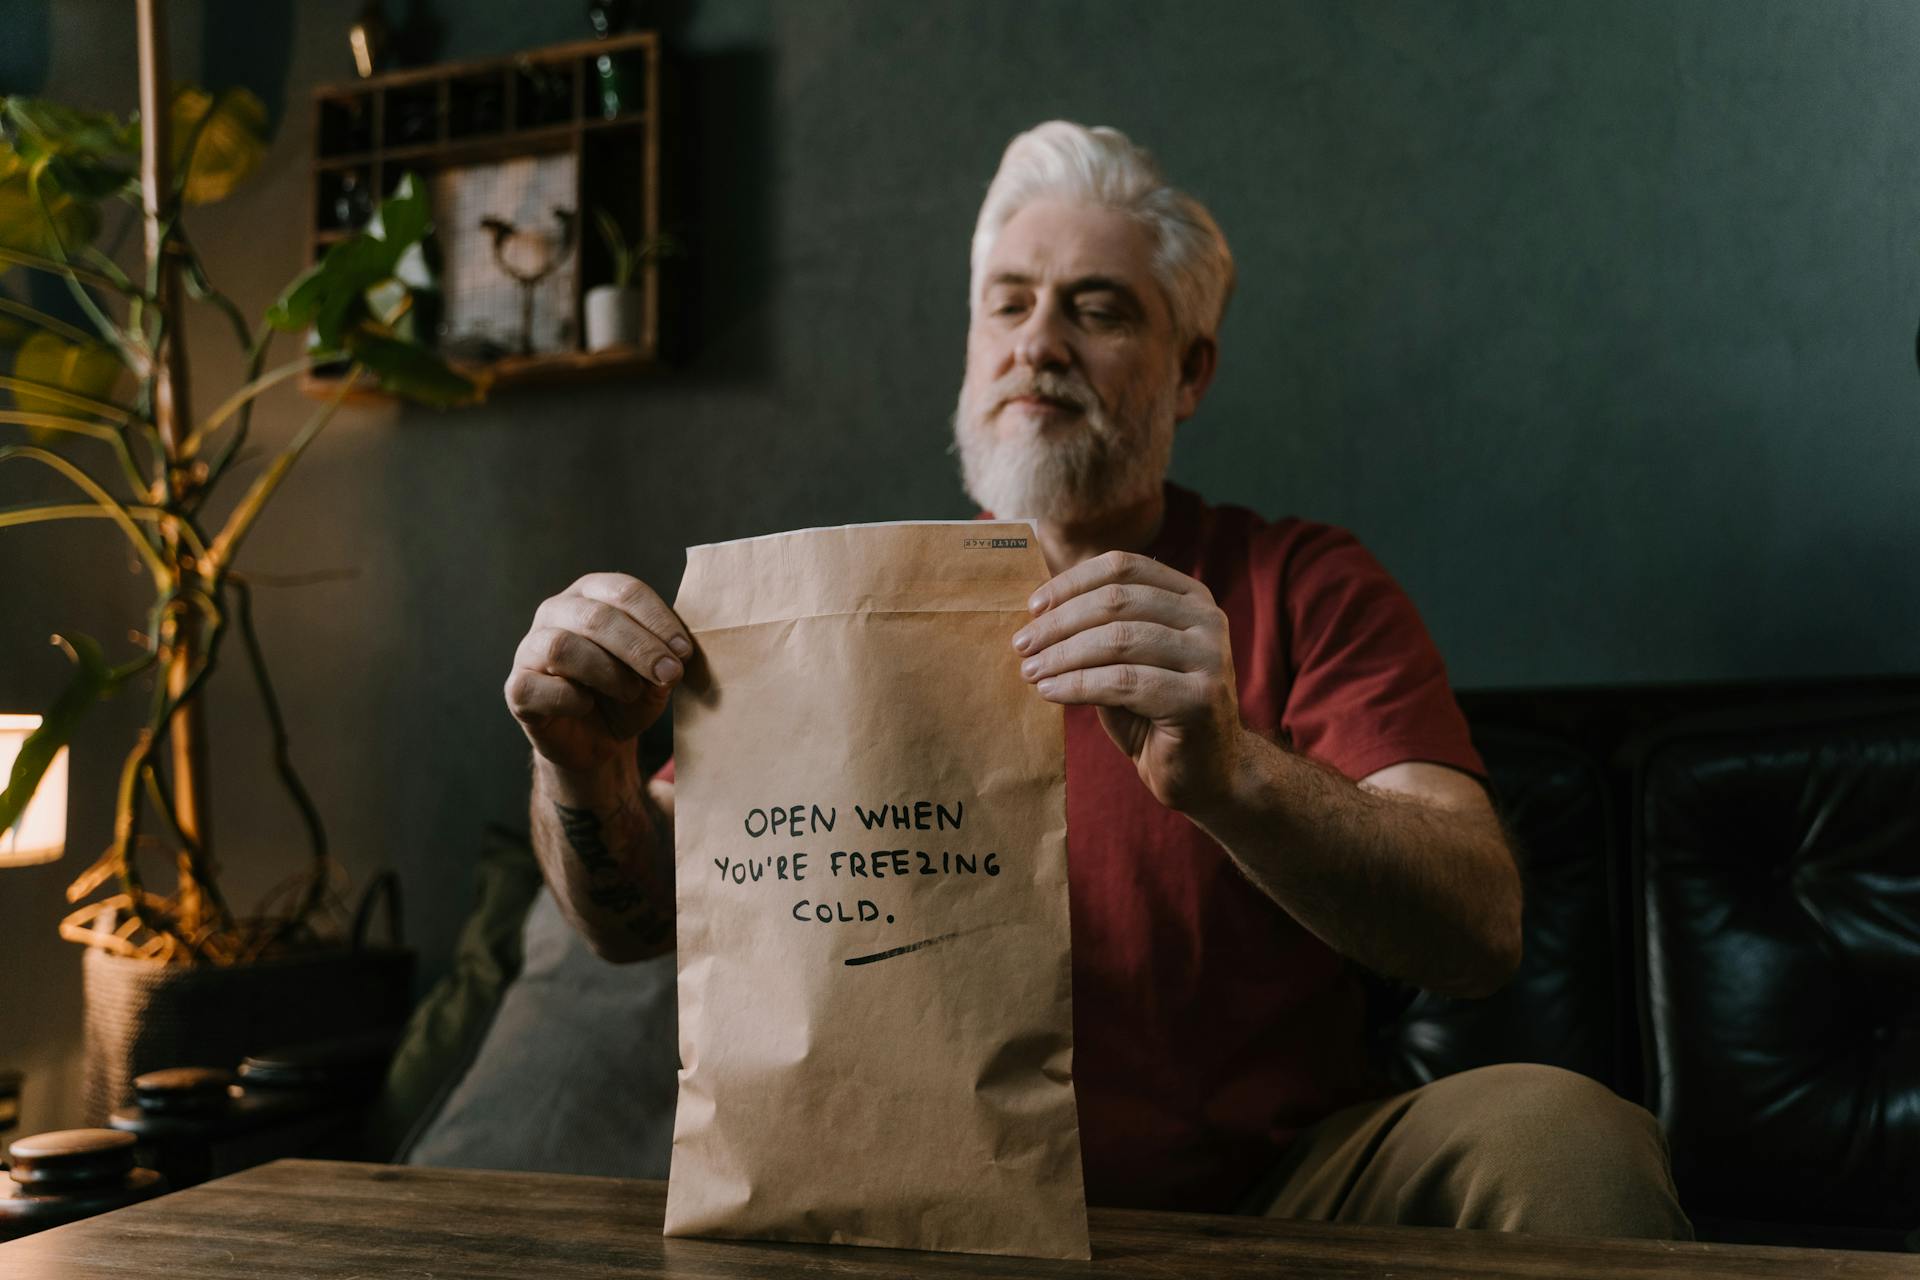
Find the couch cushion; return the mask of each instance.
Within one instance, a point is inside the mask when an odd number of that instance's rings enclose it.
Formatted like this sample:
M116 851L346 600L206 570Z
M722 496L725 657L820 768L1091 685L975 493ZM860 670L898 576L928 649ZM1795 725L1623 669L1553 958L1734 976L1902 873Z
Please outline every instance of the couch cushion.
M1533 1062L1559 1066L1589 1076L1631 1099L1638 1098L1638 1073L1626 1048L1628 970L1615 940L1617 911L1606 786L1600 766L1579 750L1548 735L1475 726L1474 741L1487 764L1494 799L1520 853L1526 890L1523 961L1512 982L1489 998L1471 1000L1405 992L1375 1020L1374 1061L1397 1086L1410 1087L1465 1069L1502 1062Z
M1747 731L1696 725L1649 744L1642 758L1635 845L1644 916L1647 1005L1657 1070L1652 1103L1670 1132L1677 1181L1691 1209L1746 1217L1896 1227L1920 1222L1920 712L1908 712Z
M390 1160L431 1117L472 1061L508 987L520 970L526 916L542 878L524 833L491 824L475 869L476 904L457 938L450 968L415 1008L391 1060L381 1092L370 1111L365 1133L367 1159Z
M542 887L526 919L523 969L503 1000L473 1063L405 1158L411 1164L659 1178L667 1175L677 1083L676 969L673 954L633 965L611 965L595 956Z

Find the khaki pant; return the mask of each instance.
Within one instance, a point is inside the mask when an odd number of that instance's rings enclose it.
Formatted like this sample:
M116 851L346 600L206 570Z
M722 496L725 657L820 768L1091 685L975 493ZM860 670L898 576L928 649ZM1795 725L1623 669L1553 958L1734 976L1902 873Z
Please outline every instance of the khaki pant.
M1463 1072L1406 1093L1340 1111L1306 1131L1244 1207L1265 1216L1380 1225L1444 1226L1561 1235L1693 1239L1692 1228L1677 1200L1664 1136L1653 1116L1586 1077L1556 1068L1510 1063Z

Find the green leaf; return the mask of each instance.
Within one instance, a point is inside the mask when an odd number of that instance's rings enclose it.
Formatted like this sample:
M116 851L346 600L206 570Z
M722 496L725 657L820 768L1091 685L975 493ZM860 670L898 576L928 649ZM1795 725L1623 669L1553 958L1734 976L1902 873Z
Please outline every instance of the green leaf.
M131 116L124 121L109 113L84 111L48 100L12 95L0 100L0 125L29 162L41 155L81 155L105 158L137 159L140 147L138 120Z
M621 289L630 286L634 263L633 254L618 223L606 209L596 207L594 213L598 228L612 259L614 268L614 284Z
M314 313L324 293L327 281L327 267L324 259L303 271L270 306L266 314L266 321L276 329L289 332L297 330L311 323Z
M107 403L126 368L112 348L100 343L73 344L51 333L38 332L27 338L14 357L13 375L17 378L68 391ZM68 402L16 388L11 393L16 404L22 411L61 414L72 412Z
M229 88L216 96L196 87L186 86L176 91L171 106L171 142L173 164L181 165L191 144L192 160L185 176L183 195L188 204L204 204L224 199L259 165L267 150L267 110L259 98L244 88Z
M268 312L268 322L282 331L295 331L310 324L316 327L327 346L337 346L341 334L355 317L355 306L365 308L364 293L392 276L403 248L361 231L333 245L317 264L300 275Z
M431 281L417 248L432 228L423 186L413 174L405 174L366 228L334 244L316 265L296 279L268 311L268 324L284 331L311 330L309 348L345 352L373 374L384 391L443 407L480 399L485 382L463 373L420 344L391 332L390 326L405 315L411 290Z
M42 165L62 190L84 201L98 201L113 195L135 182L140 146L137 120L122 121L108 113L84 112L43 100L13 96L0 101L0 121L15 152L28 167Z
M393 194L384 200L367 227L334 244L318 263L295 280L267 312L268 323L284 332L313 327L322 346L330 349L341 347L347 334L368 318L393 314L397 302L390 287L374 300L367 296L397 276L406 284L401 260L432 229L424 191L412 173L403 175Z
M610 255L618 257L624 254L627 250L626 238L617 221L608 210L597 206L593 211L596 224Z
M401 249L420 241L431 228L430 213L422 185L413 173L409 172L402 176L393 193L383 200L368 227L369 233Z
M380 334L368 328L358 328L345 335L344 349L377 377L382 390L440 407L475 402L484 394L484 381L459 372L433 352L417 344Z
M44 213L33 192L30 180L30 166L7 144L0 141L0 244L49 257L57 256L58 248L46 222L49 214L62 242L70 252L92 241L98 232L100 220L97 208L66 193L52 176L43 173L39 187L46 206Z
M71 680L42 719L42 724L27 738L14 762L5 792L0 792L0 832L11 827L20 819L57 751L68 744L88 710L117 689L117 683L98 643L85 635L75 634L66 641L77 665Z

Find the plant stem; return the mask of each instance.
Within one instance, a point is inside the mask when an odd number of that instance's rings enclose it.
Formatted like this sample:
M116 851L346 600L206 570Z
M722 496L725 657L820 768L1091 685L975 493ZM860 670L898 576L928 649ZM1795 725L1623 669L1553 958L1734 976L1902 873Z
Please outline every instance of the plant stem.
M99 872L107 868L118 877L131 903L129 910L138 921L156 933L170 935L191 954L199 954L206 931L206 903L215 902L225 911L213 885L213 866L207 850L175 810L167 810L168 821L183 842L177 863L180 882L175 894L176 914L171 918L151 907L142 888L135 855L139 824L138 784L156 749L181 724L180 713L196 705L202 685L214 668L226 620L215 602L205 592L189 589L174 596L167 605L188 604L193 612L183 615L168 609L173 625L168 662L168 676L178 669L183 616L206 615L205 650L178 686L171 679L157 683L149 718L123 768L117 800L114 841L98 864L67 888L70 901L91 892L100 882ZM180 786L176 778L174 789L177 798Z
M51 315L0 294L0 313L13 314L71 343L78 345L90 345L98 341L95 337Z
M213 285L197 250L182 228L176 232L176 241L181 255L190 294L214 303L224 314L235 331L238 346L257 357L257 348L264 344L270 331L264 324L258 337L249 331L244 316L232 299ZM249 380L258 374L255 370L249 374Z
M180 827L168 796L169 789L157 763L149 756L142 771L149 798L167 825L170 832L181 844L189 859L198 869L197 878L221 926L229 930L235 928L235 922L211 868L205 864L204 855L198 844Z
M15 458L40 462L64 475L91 498L111 518L117 522L146 561L158 587L163 591L171 588L174 582L174 572L136 526L126 508L80 468L59 455L33 446L16 445L0 447L0 463Z
M134 415L131 409L73 391L61 386L0 374L0 389L22 390L49 400L63 403L69 407L115 421L126 421Z
M152 419L161 439L169 480L169 502L190 500L193 481L180 448L191 422L187 357L180 305L179 264L170 247L170 182L168 53L163 0L136 0L141 150L140 174L145 257L155 282L151 291L160 334L152 353ZM175 620L174 646L167 663L166 684L177 707L170 724L176 821L211 866L214 848L208 792L206 736L202 704L190 694L207 667L193 668L199 628L198 614L188 614ZM179 859L179 887L175 896L183 926L190 935L198 932L204 911L202 889L196 881L197 862L183 850ZM179 563L178 538L165 536L168 558ZM202 556L195 568L203 581L215 581Z
M133 456L127 439L125 426L116 427L62 415L6 410L0 412L0 424L17 425L40 429L75 433L106 441L113 446L127 480L131 497L137 500L149 497L149 485Z
M257 479L231 514L210 548L211 574L217 575L231 563L241 542L256 520L264 506L308 445L334 414L359 377L362 368L356 364L350 368L334 395L311 416L292 442Z
M94 518L112 518L110 513L93 504L50 504L0 509L0 527L9 527L60 520ZM151 523L166 518L168 513L155 507L136 506L123 508L131 518Z
M101 274L83 269L45 256L10 247L0 247L0 261L56 275L70 275L81 282L103 288L113 288L113 282Z
M316 362L310 357L303 357L255 377L236 391L184 439L181 445L182 456L190 458L196 455L203 439L219 428L225 420L266 390L313 367Z
M307 888L297 907L282 919L262 948L269 948L306 921L317 906L326 887L329 855L321 816L299 778L291 761L288 735L253 622L250 584L236 574L227 579L237 598L241 634L272 731L275 766L288 793L299 810L307 828L313 859L312 873Z

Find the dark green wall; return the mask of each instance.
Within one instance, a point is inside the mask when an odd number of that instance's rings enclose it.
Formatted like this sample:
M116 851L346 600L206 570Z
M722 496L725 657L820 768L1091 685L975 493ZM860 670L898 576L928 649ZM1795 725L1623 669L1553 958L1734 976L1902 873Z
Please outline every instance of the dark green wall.
M1920 671L1920 420L1911 336L1920 305L1920 7L1878 0L1100 3L859 3L659 4L682 50L689 92L697 346L685 369L652 382L513 395L467 412L354 411L329 428L248 549L260 572L353 569L353 580L265 593L259 608L304 767L352 869L401 866L415 939L437 969L464 904L480 825L523 813L526 751L499 698L511 653L537 602L591 568L633 571L672 592L684 544L817 523L968 514L945 443L963 352L967 238L983 187L1011 133L1054 115L1126 128L1216 210L1242 266L1215 391L1180 437L1174 475L1218 499L1350 525L1414 594L1462 686ZM198 222L215 269L252 308L300 268L310 85L351 74L343 32L358 0L330 0L202 23L181 4L178 69L286 67L281 138L255 187ZM119 636L139 599L112 538L7 533L0 635L0 707L38 707L61 676L44 636L59 625ZM299 829L264 765L264 727L243 680L228 678L213 697L219 839L240 883L262 887L290 870ZM46 91L104 106L131 100L132 44L121 0L12 1L5 16L48 26ZM126 716L115 708L76 749L75 850L61 866L0 882L0 937L48 939L63 881L101 846ZM582 5L438 4L451 57L575 37ZM74 1042L71 948L35 940L23 963L50 995L34 1014L37 1070ZM195 330L202 401L238 369L210 317ZM260 439L286 440L310 406L289 396L262 415ZM68 1120L49 1091L38 1120ZM0 1016L0 1046L27 1028Z

